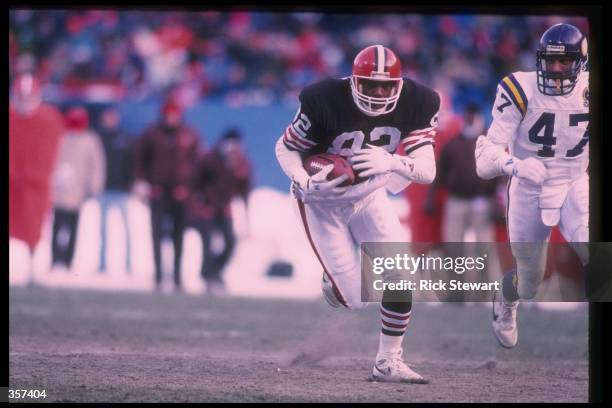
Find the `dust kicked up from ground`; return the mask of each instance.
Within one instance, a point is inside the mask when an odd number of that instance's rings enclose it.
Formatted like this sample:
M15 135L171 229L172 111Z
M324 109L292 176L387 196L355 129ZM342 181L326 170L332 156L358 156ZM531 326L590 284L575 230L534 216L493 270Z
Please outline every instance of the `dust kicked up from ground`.
M588 317L586 305L575 310L553 311L520 306L519 311L519 345L511 350L500 348L493 336L490 324L491 313L488 304L465 305L416 303L404 343L404 357L412 368L432 381L427 385L370 383L366 381L376 352L380 323L377 307L373 305L359 313L329 308L322 299L315 301L268 300L243 298L207 298L203 296L120 292L116 293L30 287L10 287L10 387L22 389L45 389L46 401L123 402L437 402L445 401L460 402L585 402L588 398Z

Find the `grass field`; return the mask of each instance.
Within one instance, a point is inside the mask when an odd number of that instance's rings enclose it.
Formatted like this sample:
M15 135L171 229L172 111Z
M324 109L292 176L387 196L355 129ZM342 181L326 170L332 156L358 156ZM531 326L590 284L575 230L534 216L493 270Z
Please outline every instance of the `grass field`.
M570 311L548 311L520 306L519 311L519 345L511 351L497 345L491 330L489 305L428 304L416 303L404 343L405 359L413 368L432 381L427 385L370 383L365 380L371 370L379 336L380 321L375 304L360 313L328 308L324 301L297 301L238 298L210 298L188 295L83 291L22 287L10 287L9 379L11 388L46 390L46 401L129 402L442 402L547 401L586 402L588 398L588 316L586 306Z

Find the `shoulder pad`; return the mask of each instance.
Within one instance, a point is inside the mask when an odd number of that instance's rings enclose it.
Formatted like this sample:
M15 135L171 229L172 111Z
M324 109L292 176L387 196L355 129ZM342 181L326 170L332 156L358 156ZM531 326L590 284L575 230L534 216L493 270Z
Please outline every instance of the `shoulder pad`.
M522 116L525 116L529 100L533 92L533 86L535 83L535 72L516 72L510 74L502 79L498 85L507 92L513 103L519 110Z
M333 95L338 95L343 83L347 80L341 79L333 79L329 78L312 84L304 87L300 93L299 98L302 103L310 101L314 102L322 98L326 98L333 97Z
M421 83L414 80L408 78L404 78L404 85L402 91L402 93L407 95L411 94L418 97L424 101L439 101L439 94L433 89Z

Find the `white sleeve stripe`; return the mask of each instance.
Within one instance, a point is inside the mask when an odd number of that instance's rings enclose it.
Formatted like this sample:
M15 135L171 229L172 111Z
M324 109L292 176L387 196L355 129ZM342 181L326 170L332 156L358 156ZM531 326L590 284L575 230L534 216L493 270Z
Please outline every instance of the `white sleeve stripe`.
M284 144L291 147L291 148L300 150L300 151L304 149L300 147L294 143L290 141L285 137L287 136L283 136L283 140L282 138Z
M403 140L410 139L417 139L421 137L426 136L435 135L437 131L433 130L428 131L430 132L416 133L412 135L407 135L402 138Z
M411 135L407 137L406 137L402 140L407 141L418 140L424 137L431 136L435 136L436 132L434 131L430 131L421 134L415 135Z
M436 131L435 130L431 130L431 131L424 132L412 134L403 135L401 139L404 140L413 138L417 138L430 135L434 135Z
M429 142L433 143L434 141L434 139L429 137L424 137L417 140L409 141L403 143L405 149L409 147L411 147L422 142L428 141Z
M285 140L283 140L283 142L287 148L294 151L302 152L306 151L304 149L296 146Z
M286 137L283 138L285 139L283 139L285 143L294 147L294 149L296 149L303 152L309 149L291 140Z
M295 138L290 132L286 130L284 136L284 138L288 141L289 141L305 150L311 147L305 143L301 140Z
M294 150L303 151L308 150L304 148L289 140L285 134L283 138L283 141L286 146Z
M286 129L288 129L292 137L292 139L298 140L306 144L308 144L312 146L316 146L317 143L300 136L297 133L292 126L290 126Z
M291 135L288 130L285 130L284 134L283 132L283 139L294 144L305 148L305 145L300 142L291 136Z
M427 139L420 143L413 145L408 146L404 146L404 150L406 154L409 154L418 149L424 146L429 145L433 145L434 143L432 139Z
M429 128L418 129L414 130L407 135L411 136L417 134L418 134L431 131L436 129L436 127L427 127Z

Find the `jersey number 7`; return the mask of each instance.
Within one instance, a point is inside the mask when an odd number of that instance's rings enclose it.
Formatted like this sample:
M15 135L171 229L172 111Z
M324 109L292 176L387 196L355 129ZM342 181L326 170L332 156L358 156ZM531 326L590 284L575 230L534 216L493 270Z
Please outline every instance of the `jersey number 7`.
M530 141L537 144L543 144L542 149L538 150L537 155L540 157L555 157L555 152L552 147L556 144L556 139L554 135L555 113L544 112L529 130L528 135ZM567 151L565 157L571 158L580 155L589 139L589 127L588 125L581 139L577 145ZM581 122L589 122L589 113L581 113L579 114L569 114L569 127L577 126ZM539 134L543 131L543 135Z

